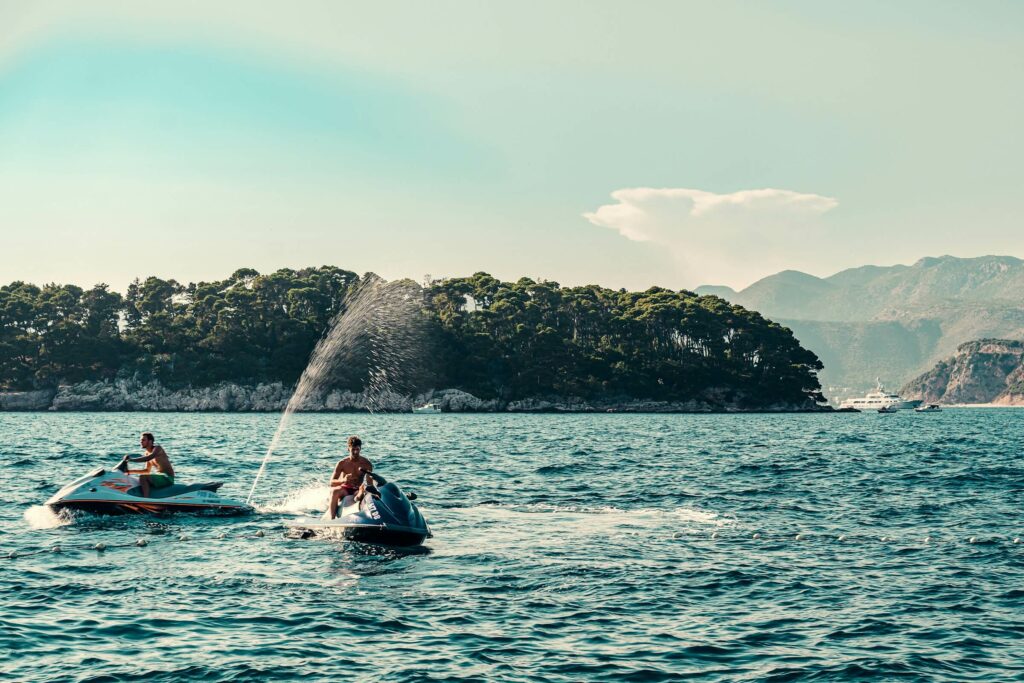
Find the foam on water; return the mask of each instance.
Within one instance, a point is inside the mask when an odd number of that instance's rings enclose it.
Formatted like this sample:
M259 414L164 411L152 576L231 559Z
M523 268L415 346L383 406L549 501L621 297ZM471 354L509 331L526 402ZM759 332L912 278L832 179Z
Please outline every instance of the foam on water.
M73 516L58 513L48 506L44 505L34 505L25 510L23 517L30 527L38 530L55 528L73 523Z
M278 501L264 505L256 506L257 512L266 513L302 514L312 511L322 511L326 509L330 496L330 488L321 484L312 484L291 492Z

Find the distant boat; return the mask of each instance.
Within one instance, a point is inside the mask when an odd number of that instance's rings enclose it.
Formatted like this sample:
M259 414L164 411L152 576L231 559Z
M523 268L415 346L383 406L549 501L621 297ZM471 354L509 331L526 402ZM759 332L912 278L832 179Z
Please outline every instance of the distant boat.
M916 408L921 401L907 401L895 393L885 391L882 385L879 381L875 390L863 397L847 399L840 404L840 409L851 408L862 410L880 409L885 407L894 406L894 410Z
M895 413L901 409L897 407L896 404L888 404L877 409L878 413Z
M432 403L428 403L421 406L413 408L412 412L418 414L428 414L441 413L442 411L436 404Z
M929 403L929 404L916 408L914 412L924 413L941 412L941 405L934 403Z

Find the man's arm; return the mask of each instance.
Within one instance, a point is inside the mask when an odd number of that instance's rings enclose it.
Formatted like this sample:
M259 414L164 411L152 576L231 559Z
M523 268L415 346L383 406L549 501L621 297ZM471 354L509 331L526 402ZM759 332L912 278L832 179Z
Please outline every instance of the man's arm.
M126 456L127 462L147 462L145 469L133 470L129 469L125 470L127 474L143 474L148 473L152 466L150 462L157 456L154 450L154 453L134 458L130 456Z
M329 486L336 486L346 483L346 478L338 478L343 472L343 462L339 461L336 466L332 475Z

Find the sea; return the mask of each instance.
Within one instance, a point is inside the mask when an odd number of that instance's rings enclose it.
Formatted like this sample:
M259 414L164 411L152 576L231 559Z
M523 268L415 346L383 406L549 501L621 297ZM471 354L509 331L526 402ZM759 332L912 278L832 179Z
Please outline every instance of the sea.
M180 482L225 481L222 493L244 500L279 421L272 414L0 413L0 679L7 681L845 681L995 681L1024 679L1024 412L1010 409L948 409L936 414L470 414L299 414L291 421L255 493L257 512L247 517L55 515L42 505L61 485L96 467L113 467L123 454L139 454L138 433L151 430L170 455ZM288 522L323 510L330 472L354 433L379 472L418 497L434 536L416 553L288 534Z

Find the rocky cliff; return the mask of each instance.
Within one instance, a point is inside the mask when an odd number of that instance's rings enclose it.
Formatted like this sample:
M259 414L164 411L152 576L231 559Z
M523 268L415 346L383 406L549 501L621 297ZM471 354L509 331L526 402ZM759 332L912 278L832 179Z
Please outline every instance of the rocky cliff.
M0 393L0 410L206 412L281 412L291 396L291 388L278 383L249 386L228 383L201 388L170 389L157 382L143 382L133 379L124 379L111 382L83 382L48 391ZM445 389L412 396L395 393L371 396L347 391L334 391L309 397L298 409L307 412L344 412L348 411L409 412L413 406L433 402L446 412L742 412L746 411L783 412L829 410L809 400L802 404L777 403L752 407L739 396L730 396L724 391L709 390L698 400L671 402L624 398L589 400L576 397L549 396L513 401L480 398L456 389Z
M990 403L1005 405L1024 405L1024 342L998 339L984 339L959 345L954 356L939 362L934 368L911 381L901 389L901 394L907 398L949 404L967 404Z
M38 391L8 392L0 392L0 411L24 411L47 410L51 405L55 394L55 390L40 390Z

